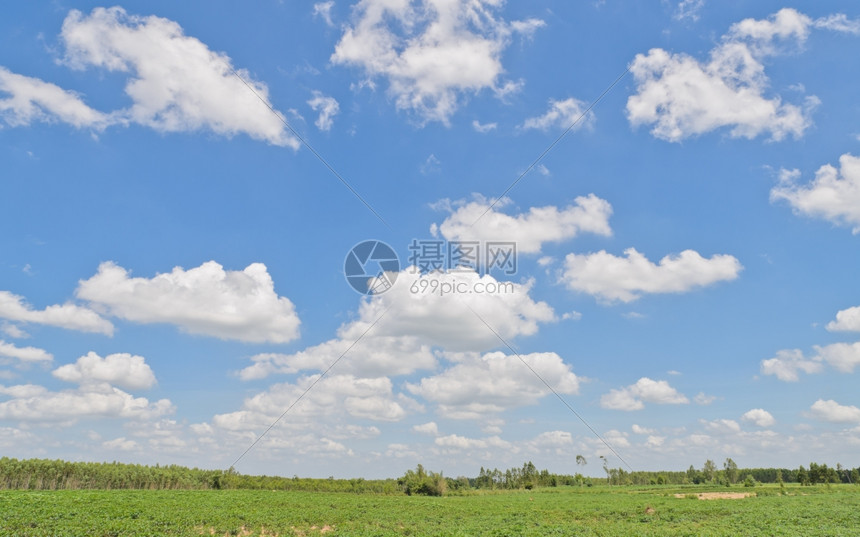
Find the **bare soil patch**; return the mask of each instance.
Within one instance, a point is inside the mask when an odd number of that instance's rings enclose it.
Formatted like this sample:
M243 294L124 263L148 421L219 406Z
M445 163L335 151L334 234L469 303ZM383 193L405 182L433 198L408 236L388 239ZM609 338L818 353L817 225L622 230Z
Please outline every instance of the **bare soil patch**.
M755 496L755 493L739 492L705 492L696 494L699 500L729 499L743 499L749 497ZM687 494L675 494L675 498L683 498L687 496Z

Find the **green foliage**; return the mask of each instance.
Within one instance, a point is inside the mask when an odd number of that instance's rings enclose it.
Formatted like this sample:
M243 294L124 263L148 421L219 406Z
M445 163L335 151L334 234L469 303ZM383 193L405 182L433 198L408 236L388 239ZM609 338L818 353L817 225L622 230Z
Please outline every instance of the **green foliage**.
M206 535L338 537L407 536L545 537L571 535L615 537L640 536L782 536L827 537L856 535L860 488L848 485L803 487L788 485L789 495L777 495L778 487L757 486L755 497L738 500L699 501L686 485L671 489L629 488L598 486L587 489L564 487L520 491L484 492L430 498L421 496L256 490L224 490L0 491L0 536L43 537L55 536L194 537Z
M415 470L408 470L404 476L398 479L398 484L403 491L408 495L441 496L446 492L448 485L447 481L441 473L427 472L420 463Z
M751 474L747 474L744 480L743 485L743 486L748 488L750 487L754 487L757 485L756 481Z

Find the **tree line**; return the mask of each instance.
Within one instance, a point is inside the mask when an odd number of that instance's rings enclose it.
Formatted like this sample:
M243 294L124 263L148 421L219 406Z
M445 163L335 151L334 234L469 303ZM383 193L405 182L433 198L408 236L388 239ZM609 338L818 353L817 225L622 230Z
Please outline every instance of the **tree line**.
M155 466L117 463L75 462L41 459L18 459L2 457L0 461L0 489L49 490L74 489L235 489L434 495L473 490L511 490L566 486L589 487L596 485L624 486L629 485L732 485L742 483L747 486L763 483L796 483L802 485L834 483L860 483L860 467L851 469L838 464L834 467L813 462L795 469L777 468L755 468L741 469L730 457L720 466L708 459L700 469L692 466L686 471L627 471L622 468L610 468L606 460L601 458L605 478L587 477L583 473L561 474L540 470L531 462L505 470L481 468L477 476L452 478L426 469L420 464L397 479L324 479L240 474L234 470L206 470L175 465ZM588 462L581 455L576 457L576 465L584 469Z

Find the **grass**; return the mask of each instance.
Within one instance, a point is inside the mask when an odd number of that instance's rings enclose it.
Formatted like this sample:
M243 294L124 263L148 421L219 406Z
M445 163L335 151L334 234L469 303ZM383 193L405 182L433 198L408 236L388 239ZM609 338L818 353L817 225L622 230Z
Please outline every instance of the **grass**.
M210 535L383 536L390 535L421 536L733 536L855 536L860 534L860 486L843 485L828 487L788 487L784 496L776 486L748 488L732 487L733 492L756 492L758 496L741 500L697 500L687 495L709 490L725 492L727 488L681 487L562 488L498 493L483 493L437 498L391 495L249 491L0 491L0 535L21 536L189 536Z

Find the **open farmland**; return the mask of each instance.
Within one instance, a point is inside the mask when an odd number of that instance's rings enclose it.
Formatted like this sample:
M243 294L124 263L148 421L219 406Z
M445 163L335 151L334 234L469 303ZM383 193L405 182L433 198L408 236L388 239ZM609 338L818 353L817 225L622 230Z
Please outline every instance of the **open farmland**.
M860 486L837 485L828 487L787 487L781 495L779 487L731 488L729 492L754 492L755 497L701 501L694 495L704 491L701 487L624 487L564 488L542 490L427 497L394 495L231 490L227 491L0 491L0 534L19 536L98 536L297 535L359 536L398 535L423 536L547 536L560 535L607 536L718 536L763 535L846 536L857 535L860 527ZM727 492L726 488L708 488L713 492Z

